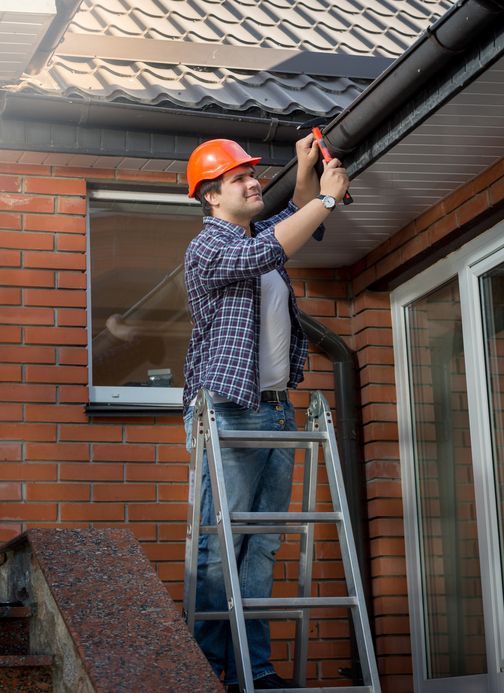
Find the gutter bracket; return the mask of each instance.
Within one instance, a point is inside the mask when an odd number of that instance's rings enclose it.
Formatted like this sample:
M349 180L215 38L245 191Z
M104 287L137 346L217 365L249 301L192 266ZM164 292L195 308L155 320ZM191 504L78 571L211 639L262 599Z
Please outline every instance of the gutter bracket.
M431 27L428 27L425 32L428 37L442 52L447 54L454 55L459 54L465 52L467 48L467 44L458 49L452 48L443 44L438 37L437 32L433 31Z
M279 119L273 116L270 120L269 128L262 142L266 143L274 140L279 123Z

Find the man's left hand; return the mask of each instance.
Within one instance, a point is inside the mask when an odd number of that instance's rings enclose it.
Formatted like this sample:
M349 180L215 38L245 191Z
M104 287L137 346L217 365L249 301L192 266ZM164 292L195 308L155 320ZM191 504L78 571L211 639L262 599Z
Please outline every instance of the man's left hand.
M298 174L307 173L312 169L313 169L319 158L319 153L318 146L315 141L313 133L309 133L308 135L296 142L296 150L298 166Z

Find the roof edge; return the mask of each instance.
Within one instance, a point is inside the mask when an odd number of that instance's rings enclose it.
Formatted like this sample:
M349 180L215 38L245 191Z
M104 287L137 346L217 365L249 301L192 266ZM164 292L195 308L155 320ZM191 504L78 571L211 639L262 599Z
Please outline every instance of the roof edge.
M466 56L478 50L477 41L482 39L485 30L492 25L494 33L504 34L502 18L504 14L504 0L461 0L434 24L399 58L387 69L356 99L323 129L324 138L332 155L343 159L348 169L359 146L390 117L406 105L430 81L440 77L449 82L448 69L457 57ZM265 218L284 205L291 195L295 185L297 161L294 157L264 190L265 208L261 216ZM387 144L388 150L405 136L405 130L393 133ZM466 76L466 84L487 66L481 60L475 68L472 76ZM462 87L458 82L452 85L451 96ZM410 131L420 123L410 119L409 127ZM362 171L365 167L353 172L351 177ZM442 96L445 102L450 95L446 93ZM431 111L440 106L439 102Z

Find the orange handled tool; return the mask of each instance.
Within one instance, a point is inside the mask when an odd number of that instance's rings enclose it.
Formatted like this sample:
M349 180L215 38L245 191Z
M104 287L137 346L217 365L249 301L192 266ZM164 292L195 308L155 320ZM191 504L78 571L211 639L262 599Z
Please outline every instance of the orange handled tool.
M323 136L319 127L313 127L312 132L317 143L321 153L324 159L328 164L332 159L330 153L324 141ZM348 191L346 191L343 197L343 203L347 205L351 204L354 200Z

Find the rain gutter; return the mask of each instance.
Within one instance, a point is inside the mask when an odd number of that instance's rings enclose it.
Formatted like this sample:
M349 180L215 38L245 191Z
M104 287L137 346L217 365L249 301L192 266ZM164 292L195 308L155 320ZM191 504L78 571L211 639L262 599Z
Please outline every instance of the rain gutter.
M501 49L504 21L504 0L459 0L452 8L419 37L417 41L373 82L368 88L322 130L331 154L343 160L351 179L408 133L406 129L392 128L385 143L377 143L378 137L373 140L373 134L389 119L393 119L400 109L406 109L407 128L411 131L432 112L486 68L489 62L497 58ZM265 208L261 216L266 218L285 205L295 186L297 162L294 157L264 190ZM434 88L434 82L439 93L430 102L427 109L420 109L416 113L413 98L423 89ZM452 82L443 71L472 60L471 73L465 72ZM484 39L486 29L489 36L488 42L494 44L494 53L479 49L478 41ZM438 87L442 79L449 85L443 90ZM359 166L351 165L359 158L365 161ZM364 147L366 156L361 156Z

